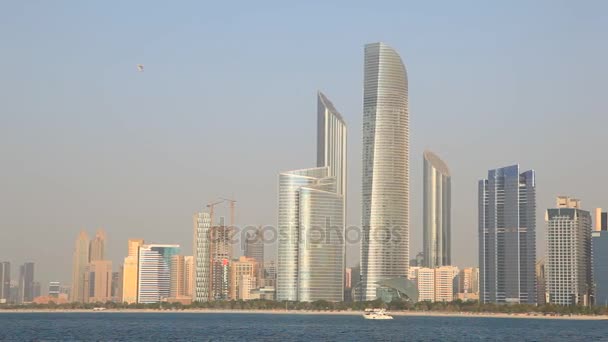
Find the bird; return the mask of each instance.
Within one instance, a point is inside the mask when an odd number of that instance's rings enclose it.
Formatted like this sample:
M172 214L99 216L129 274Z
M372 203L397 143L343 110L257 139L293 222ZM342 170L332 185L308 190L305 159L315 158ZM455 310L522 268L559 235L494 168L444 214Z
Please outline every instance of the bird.
M137 64L137 68L138 72L143 72L144 70L144 65L142 64Z

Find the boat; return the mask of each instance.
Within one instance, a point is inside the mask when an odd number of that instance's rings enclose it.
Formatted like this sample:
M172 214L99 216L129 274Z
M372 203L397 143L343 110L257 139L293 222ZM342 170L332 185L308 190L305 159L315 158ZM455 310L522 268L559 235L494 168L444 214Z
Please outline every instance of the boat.
M364 314L363 315L364 319L381 320L388 320L393 319L393 317L387 313L385 309L366 309Z

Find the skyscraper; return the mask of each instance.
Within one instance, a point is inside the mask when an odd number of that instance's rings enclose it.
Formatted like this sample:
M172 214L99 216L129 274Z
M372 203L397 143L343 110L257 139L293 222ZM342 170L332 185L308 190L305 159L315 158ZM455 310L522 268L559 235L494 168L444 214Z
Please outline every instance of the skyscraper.
M185 270L185 296L187 296L191 298L193 298L194 294L194 257L192 256L185 256L184 258Z
M85 288L84 287L84 279L89 259L89 239L87 234L83 229L79 234L75 243L75 247L73 257L72 283L71 296L71 301L84 303Z
M112 289L112 262L109 260L92 260L87 267L87 271L85 274L85 286L88 286L87 293L85 293L85 298L89 302L94 303L99 302L104 303L112 299L111 291Z
M193 215L193 223L194 227L193 232L194 236L193 243L194 271L194 301L202 302L211 300L211 233L211 223L209 213L203 212Z
M592 225L590 213L581 209L580 201L566 196L559 196L557 200L557 207L553 209L548 209L546 213L547 231L547 262L545 270L546 276L546 290L549 296L549 303L561 305L590 305L592 294L592 268L591 235Z
M100 260L105 260L105 256L106 234L103 229L99 229L96 233L95 238L90 241L89 256L89 262Z
M593 268L593 274L595 289L594 287L595 301L595 305L608 306L608 231L606 230L592 231Z
M451 177L450 172L446 164L436 155L430 151L425 151L423 155L424 164L423 193L423 240L424 259L423 266L433 268L447 265L451 265Z
M122 301L130 304L137 302L138 281L139 253L139 249L144 243L144 239L128 239L128 255L124 260L123 266L122 287Z
M542 256L536 263L536 272L537 294L537 305L545 305L546 303L546 258Z
M139 250L138 285L138 303L156 303L170 297L171 277L171 258L175 255L179 254L179 245L169 245L152 244L140 246Z
M536 260L536 219L535 172L532 170L520 173L519 164L489 171L487 179L479 181L479 251L480 273L480 302L485 303L517 303L536 304L535 264Z
M242 256L236 261L232 261L230 269L230 294L229 296L231 300L245 300L249 298L249 291L254 284L257 283L256 278L259 274L260 263L255 259Z
M405 66L396 51L384 43L374 43L365 46L364 79L362 182L362 218L363 240L361 246L361 261L362 283L361 300L371 300L376 298L377 282L383 279L397 277L408 277L409 257L409 129L408 84Z
M9 262L0 262L0 304L8 303L10 300L11 274L11 270Z
M279 175L279 235L277 273L277 300L312 301L318 300L342 301L344 297L345 227L346 157L346 125L342 117L325 95L319 92L317 99L317 163L318 167L284 172Z
M35 293L34 292L34 263L30 262L27 262L20 266L19 279L19 294L18 303L29 303L33 301Z
M176 298L185 296L186 284L186 272L185 257L182 255L173 255L171 259L171 270L170 293L170 298Z
M254 258L258 263L263 264L264 262L264 241L263 230L261 226L254 231L247 233L245 242L244 255L249 258Z

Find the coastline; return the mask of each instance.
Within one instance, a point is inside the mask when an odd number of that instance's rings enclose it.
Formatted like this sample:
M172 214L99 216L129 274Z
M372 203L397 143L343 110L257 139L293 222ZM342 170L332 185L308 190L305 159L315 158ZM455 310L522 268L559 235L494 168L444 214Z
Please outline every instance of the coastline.
M80 309L69 310L63 309L8 309L4 310L0 310L0 316L4 313L87 313L95 314L104 313L154 313L177 314L258 314L281 315L347 315L351 316L362 315L363 311L324 311L302 310L239 310L217 309L197 309L175 310L137 309L109 309L101 311L97 311ZM432 317L475 318L495 318L534 319L582 320L608 320L608 315L590 315L554 316L538 314L537 315L524 313L519 314L497 313L456 312L424 311L392 311L388 313L393 316Z

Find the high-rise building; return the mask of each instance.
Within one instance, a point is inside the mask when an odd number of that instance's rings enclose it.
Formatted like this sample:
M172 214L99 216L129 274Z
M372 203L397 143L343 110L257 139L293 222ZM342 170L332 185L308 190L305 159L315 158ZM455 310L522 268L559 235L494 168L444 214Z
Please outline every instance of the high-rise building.
M75 243L75 247L73 255L72 285L71 292L71 301L84 303L85 302L84 298L85 294L84 280L87 266L89 262L89 239L87 234L83 229L79 234Z
M590 305L592 298L592 256L591 233L592 227L591 214L587 211L582 210L579 200L565 196L558 196L556 208L547 210L545 218L547 225L547 251L546 278L546 287L549 303L561 305Z
M264 287L269 287L274 288L276 287L277 271L276 264L275 262L271 260L272 261L268 261L263 265L264 271Z
M171 259L171 270L170 293L170 297L175 298L184 297L186 292L186 280L187 282L186 270L185 257L182 255L173 255Z
M53 298L58 298L61 292L61 286L60 282L55 281L51 281L50 283L49 281L48 296L48 297Z
M210 241L211 255L211 298L214 300L225 300L229 299L229 273L230 263L232 259L233 250L231 239L233 228L225 225L220 225L218 226L212 226L210 231L211 237Z
M408 84L405 66L396 51L384 43L373 43L365 46L364 79L362 182L362 218L363 240L361 246L362 291L360 291L362 300L372 300L376 298L377 282L385 278L407 277L409 264L409 129Z
M479 268L469 267L468 268L464 268L459 272L458 279L459 284L458 285L458 293L475 294L479 294Z
M415 281L418 289L419 295L418 300L421 301L431 301L431 302L435 300L435 273L434 269L421 267L411 267L412 270L409 275L410 280Z
M144 239L128 239L128 256L124 259L122 281L122 302L129 303L129 304L137 302L138 294L138 278L139 274L138 270L139 264L139 249L144 243Z
M261 226L254 231L247 233L245 237L244 255L249 258L254 258L258 263L263 264L264 262L264 243L263 230Z
M10 262L0 262L0 304L4 304L9 302L10 300L11 274Z
M233 261L230 266L230 289L229 298L232 300L245 300L249 298L249 292L242 290L243 287L256 288L257 283L256 278L259 273L260 264L258 263L256 259L243 256L236 261ZM244 294L246 298L240 296Z
M138 303L156 303L170 297L171 279L171 258L175 255L179 254L180 245L172 245L151 244L140 246L139 250L138 285Z
M593 269L595 305L602 306L608 306L608 230L600 230L598 231L592 231Z
M184 288L185 296L193 298L194 294L194 256L184 256L185 276L185 281Z
M343 227L343 196L336 193L335 177L328 177L329 167L321 167L281 173L279 177L279 234L277 274L277 300L308 301L322 300L343 301L344 242Z
M194 227L193 232L194 237L193 242L194 274L194 301L203 302L211 300L211 241L211 221L209 213L203 212L193 215L193 223Z
M535 174L533 170L520 173L519 164L489 171L487 179L479 181L479 251L480 273L480 302L485 303L517 303L536 304L535 264L536 260L536 217Z
M35 281L34 283L33 281L33 299L34 299L41 296L42 293L41 286L40 282Z
M277 272L277 300L312 301L318 300L339 301L344 300L345 235L346 152L346 124L341 115L325 95L319 91L317 101L317 167L313 168L284 172L279 175L279 238Z
M89 254L89 262L100 260L105 260L105 256L106 234L103 229L99 229L96 233L95 238L90 241Z
M547 295L546 290L546 258L542 256L536 263L536 272L537 294L537 305L546 305L546 299Z
M594 230L597 231L604 231L608 230L608 214L607 212L603 212L601 208L596 208L595 210L594 225Z
M27 262L20 266L19 279L19 294L18 303L28 303L32 302L35 296L34 289L34 263L31 262Z
M423 241L424 259L423 266L433 268L447 265L451 265L451 176L447 164L435 154L430 151L425 151L423 155L424 166L423 189Z
M109 260L92 260L87 267L87 271L85 274L85 286L87 286L87 293L85 293L85 298L88 302L93 303L99 302L104 303L112 299L111 293L112 287L112 262Z

